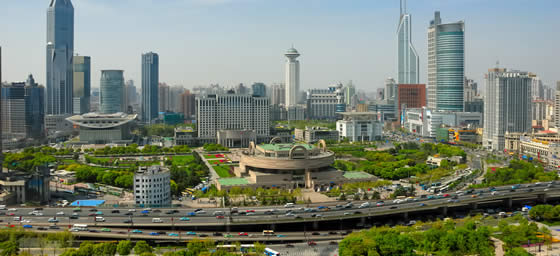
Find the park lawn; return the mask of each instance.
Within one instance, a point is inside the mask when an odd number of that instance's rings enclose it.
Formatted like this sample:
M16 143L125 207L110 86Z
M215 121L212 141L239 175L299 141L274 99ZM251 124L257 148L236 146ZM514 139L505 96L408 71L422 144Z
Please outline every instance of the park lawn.
M232 177L229 172L230 166L213 166L213 167L216 172L221 178L225 178Z
M211 160L208 162L212 165L227 164L230 159L224 159L223 162L220 162L220 160Z
M194 156L190 155L184 155L180 156L175 156L169 157L172 159L172 163L173 165L182 166L187 165L187 163L194 161Z

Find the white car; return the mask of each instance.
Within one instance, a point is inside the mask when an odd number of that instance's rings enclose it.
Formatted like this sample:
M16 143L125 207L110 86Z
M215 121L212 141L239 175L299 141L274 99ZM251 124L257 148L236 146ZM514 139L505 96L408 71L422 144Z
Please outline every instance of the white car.
M291 212L287 213L286 212L285 216L295 216L295 214Z
M8 209L8 211L17 211L17 209L15 208L12 208Z
M136 209L129 209L128 212L136 212Z
M58 212L55 214L59 216L63 216L66 214L62 211Z

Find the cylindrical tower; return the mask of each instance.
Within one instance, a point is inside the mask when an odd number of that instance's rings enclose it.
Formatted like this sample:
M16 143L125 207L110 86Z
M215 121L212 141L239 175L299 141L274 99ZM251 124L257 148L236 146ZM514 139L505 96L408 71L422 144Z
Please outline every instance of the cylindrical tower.
M286 65L286 81L285 90L286 94L285 101L287 107L292 107L297 105L299 96L300 80L299 71L300 73L299 62L297 59L300 55L296 49L291 48L284 54L287 58Z

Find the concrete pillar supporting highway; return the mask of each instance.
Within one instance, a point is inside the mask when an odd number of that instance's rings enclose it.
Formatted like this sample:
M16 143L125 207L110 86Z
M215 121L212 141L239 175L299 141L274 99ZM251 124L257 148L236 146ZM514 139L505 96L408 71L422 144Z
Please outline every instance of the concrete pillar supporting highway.
M512 198L505 198L504 201L505 208L506 207L509 209L511 209L513 204L513 202Z
M474 202L473 202L469 204L471 209L474 210L476 210L478 207L478 203Z
M360 222L359 226L363 226L362 227L366 224L366 217L362 217L360 218Z
M441 206L442 214L443 216L447 216L448 212L448 206L443 206L442 208Z
M313 224L313 229L316 230L319 228L319 222L318 221L314 221Z
M542 203L546 203L547 199L546 194L538 194L538 201Z
M403 214L403 218L406 220L408 220L409 216L409 213L408 212L404 212Z

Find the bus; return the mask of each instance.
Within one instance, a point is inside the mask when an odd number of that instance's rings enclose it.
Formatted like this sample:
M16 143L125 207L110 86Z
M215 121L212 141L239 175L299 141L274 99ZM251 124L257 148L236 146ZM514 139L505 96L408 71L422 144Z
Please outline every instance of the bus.
M266 248L264 254L264 255L271 256L280 256L280 253L269 248Z
M272 236L274 235L274 231L272 230L263 230L263 236Z
M74 224L72 227L71 231L88 231L88 225L86 224Z

